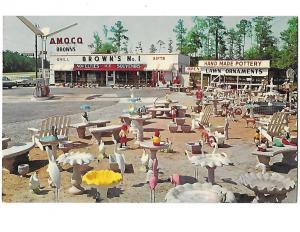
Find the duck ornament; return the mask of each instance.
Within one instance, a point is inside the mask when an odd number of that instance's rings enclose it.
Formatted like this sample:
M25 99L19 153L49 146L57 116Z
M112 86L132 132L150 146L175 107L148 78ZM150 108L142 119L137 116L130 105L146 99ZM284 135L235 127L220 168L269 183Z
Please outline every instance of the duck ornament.
M34 172L31 176L29 180L29 187L32 192L36 194L40 193L40 183L36 172Z

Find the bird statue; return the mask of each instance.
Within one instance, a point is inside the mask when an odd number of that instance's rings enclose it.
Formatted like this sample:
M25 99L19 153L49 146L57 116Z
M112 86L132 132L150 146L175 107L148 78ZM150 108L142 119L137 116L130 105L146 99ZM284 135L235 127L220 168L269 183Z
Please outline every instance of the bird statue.
M142 169L146 172L148 170L149 166L148 167L149 163L150 155L147 153L146 153L145 149L143 149L143 153L141 158L141 162L144 169Z
M182 184L181 177L179 174L172 174L174 175L170 176L170 182L175 185L175 186L180 185Z
M106 155L105 150L106 150L104 142L103 143L102 138L99 144L98 142L98 144L99 154L97 159L98 161L98 163L103 159L107 156Z
M215 154L218 149L218 144L215 142L214 142L210 144L212 145L210 146L214 147L214 149L212 153L213 154Z
M151 202L155 203L155 189L157 185L158 181L158 171L157 169L158 163L157 159L154 159L152 165L152 174L149 181L150 195L150 202L153 203Z
M185 154L188 158L192 165L193 163L194 167L194 176L197 180L198 178L198 164L197 166L196 161L201 157L197 155L190 156L189 151L185 150Z
M40 192L40 183L36 172L34 172L31 176L29 180L29 184L30 190L37 194Z
M172 141L171 141L167 138L166 137L165 145L167 145L167 148L162 150L162 151L166 153L170 153L173 152L172 145Z
M50 183L54 185L55 187L55 198L57 202L59 198L59 191L61 184L61 179L60 172L54 157L53 150L51 150L47 145L46 147L46 151L48 155L49 164L48 165L47 171L49 174L51 182ZM49 179L48 182L49 183Z
M203 144L203 142L200 138L199 142L201 145L201 154L199 155L193 155L191 156L189 151L185 150L185 154L188 158L192 165L193 164L194 166L194 176L197 180L198 179L199 169L198 171L199 167L197 160L201 159L204 153Z
M108 156L113 156L114 161L115 159L118 165L118 167L121 172L122 176L123 176L124 173L126 168L125 158L124 154L121 154L117 152L118 143L117 142L114 138L113 136L113 141L115 145L114 150L114 154Z

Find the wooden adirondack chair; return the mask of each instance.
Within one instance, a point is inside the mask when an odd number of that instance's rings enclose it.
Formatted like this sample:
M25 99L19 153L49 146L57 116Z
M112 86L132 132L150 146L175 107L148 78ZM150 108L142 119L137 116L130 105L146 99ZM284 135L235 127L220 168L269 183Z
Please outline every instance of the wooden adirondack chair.
M70 123L71 121L70 117L64 116L55 116L44 119L43 122L42 120L41 126L39 129L35 128L28 128L32 135L32 140L35 144L37 146L42 150L44 150L43 146L40 142L39 140L41 137L48 136L51 134L51 130L53 126L57 129L57 131L58 139L62 141L68 139L68 135Z
M209 119L213 113L214 107L213 109L213 105L207 105L199 115L200 115L199 117L194 119L193 123L192 128L195 128L195 123L202 127L210 125L209 124Z
M273 114L268 124L264 126L262 125L257 129L259 129L261 134L269 140L269 142L272 142L272 139L274 136L278 136L279 134L283 129L285 125L284 123L286 115L282 112L277 112Z

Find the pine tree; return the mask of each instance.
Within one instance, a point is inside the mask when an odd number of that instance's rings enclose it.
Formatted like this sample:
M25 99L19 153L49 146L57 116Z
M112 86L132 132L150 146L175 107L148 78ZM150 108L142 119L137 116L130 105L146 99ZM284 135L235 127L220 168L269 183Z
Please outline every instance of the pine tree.
M156 53L157 49L154 44L151 44L149 51L151 53Z
M121 21L117 21L114 26L112 26L110 30L113 34L113 37L110 37L109 39L112 43L118 50L119 53L121 50L126 51L127 49L127 41L130 39L126 36L126 32L128 32L128 31L123 25ZM123 48L122 46L123 44Z
M174 40L170 39L168 41L168 52L171 53L173 52L173 41Z
M176 24L174 30L173 28L173 32L177 33L176 34L176 38L177 44L176 42L177 47L177 51L178 49L180 53L182 53L184 44L185 42L185 35L187 30L184 25L184 21L181 19L179 19Z

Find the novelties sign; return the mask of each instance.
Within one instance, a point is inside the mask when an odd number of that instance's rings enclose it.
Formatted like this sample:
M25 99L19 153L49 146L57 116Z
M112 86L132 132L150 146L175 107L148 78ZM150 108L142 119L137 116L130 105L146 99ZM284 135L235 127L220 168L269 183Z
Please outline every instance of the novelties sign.
M97 71L95 70L102 71L140 71L144 70L145 66L144 64L74 64L74 66L73 70L76 71L89 71L87 70L94 71L92 70Z

